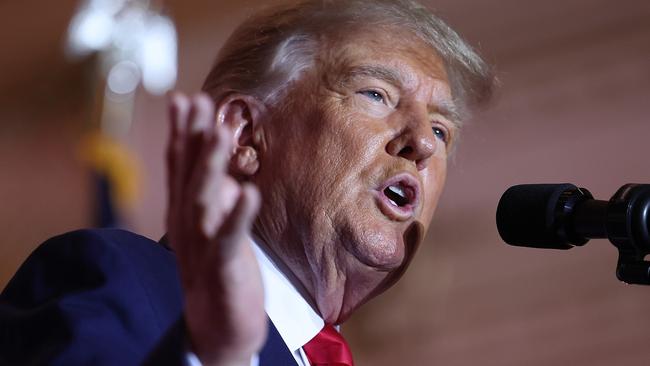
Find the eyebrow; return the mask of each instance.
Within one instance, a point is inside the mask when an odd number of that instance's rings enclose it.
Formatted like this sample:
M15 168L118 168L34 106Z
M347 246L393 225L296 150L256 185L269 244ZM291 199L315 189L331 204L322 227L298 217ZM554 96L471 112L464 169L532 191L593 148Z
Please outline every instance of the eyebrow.
M343 82L348 83L352 80L358 77L369 77L381 80L403 90L405 82L403 77L394 70L382 66L370 65L359 65L351 68L345 75ZM436 100L435 105L435 113L439 114L446 118L458 128L461 128L461 113L457 105L453 101L447 100Z
M391 69L384 67L380 66L368 65L361 65L352 68L347 72L343 82L348 82L352 79L359 77L370 77L382 80L395 86L403 89L404 84L403 79L398 73Z
M460 128L462 125L462 114L457 105L454 101L443 100L436 103L436 113L440 114L450 121L456 128Z

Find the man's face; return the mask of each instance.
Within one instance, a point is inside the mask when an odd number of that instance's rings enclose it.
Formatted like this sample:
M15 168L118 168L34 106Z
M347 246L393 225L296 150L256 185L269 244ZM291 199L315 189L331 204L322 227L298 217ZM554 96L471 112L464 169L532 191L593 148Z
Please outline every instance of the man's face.
M447 77L442 61L427 45L407 34L378 35L366 31L329 48L319 60L319 67L308 72L291 91L282 107L277 108L264 128L266 148L260 155L260 170L255 178L265 200L254 230L302 285L326 321L331 323L344 321L354 309L389 286L401 276L429 225L445 180L447 156L457 132L456 121L451 117L452 99Z

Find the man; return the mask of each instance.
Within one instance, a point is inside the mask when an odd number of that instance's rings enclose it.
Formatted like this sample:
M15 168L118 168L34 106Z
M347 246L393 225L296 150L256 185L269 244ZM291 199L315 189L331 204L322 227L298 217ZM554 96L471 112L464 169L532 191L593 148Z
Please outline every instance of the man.
M468 109L488 99L494 81L485 63L444 23L413 2L405 0L309 0L254 16L237 29L223 48L203 87L205 93L191 98L179 94L171 95L171 135L168 152L168 241L174 253L143 238L121 231L81 231L50 240L32 255L3 292L0 305L2 352L5 361L62 364L89 364L159 363L201 363L205 365L299 365L352 364L347 347L333 325L341 324L360 306L389 287L403 274L428 227L445 180L447 159Z

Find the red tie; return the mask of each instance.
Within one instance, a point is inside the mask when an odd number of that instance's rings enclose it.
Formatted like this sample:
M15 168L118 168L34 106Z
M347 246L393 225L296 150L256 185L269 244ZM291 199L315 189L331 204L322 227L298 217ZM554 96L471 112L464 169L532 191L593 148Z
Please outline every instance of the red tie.
M315 337L302 347L309 361L312 366L353 366L352 356L349 347L344 339L338 331L332 325L326 325Z

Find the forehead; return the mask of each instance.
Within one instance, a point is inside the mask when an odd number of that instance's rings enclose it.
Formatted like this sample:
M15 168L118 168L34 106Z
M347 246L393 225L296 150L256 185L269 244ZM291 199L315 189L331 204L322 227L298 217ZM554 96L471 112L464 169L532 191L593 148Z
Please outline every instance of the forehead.
M391 60L407 64L430 76L447 80L447 75L444 63L438 52L434 48L412 32L393 27L388 27L377 25L376 27L368 26L345 28L327 36L323 45L325 49L325 58L335 58L334 63L341 63L346 62L350 63L368 61L370 57L376 60L387 61Z
M366 29L350 31L340 35L326 45L327 49L324 53L325 68L326 78L338 83L352 81L361 78L373 78L382 80L401 87L407 92L421 93L423 97L430 99L429 103L444 105L451 108L452 100L448 77L444 62L435 49L411 33L397 30L389 31L385 29L379 30Z

